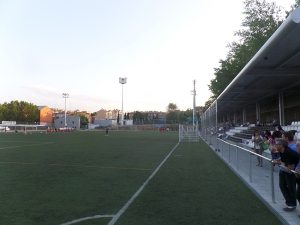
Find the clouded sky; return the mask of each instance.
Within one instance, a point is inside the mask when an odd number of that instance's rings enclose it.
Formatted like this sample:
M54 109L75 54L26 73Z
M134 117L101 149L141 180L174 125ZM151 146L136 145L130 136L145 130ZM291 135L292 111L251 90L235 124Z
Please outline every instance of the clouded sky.
M25 101L41 106L46 105L53 108L65 109L65 101L62 97L62 93L69 93L70 97L67 101L67 110L85 110L93 112L103 109L122 109L122 86L119 82L119 77L127 77L127 84L123 85L124 111L164 111L170 102L177 104L179 109L184 110L193 106L193 98L191 94L194 78L196 82L196 106L203 105L210 95L207 85L211 79L220 59L225 59L227 51L226 45L234 40L234 31L239 30L243 17L243 0L214 1L194 0L91 0L57 0L45 1L31 0L23 1L0 0L0 75L1 79L0 104L14 100ZM276 4L288 10L295 0L276 0Z

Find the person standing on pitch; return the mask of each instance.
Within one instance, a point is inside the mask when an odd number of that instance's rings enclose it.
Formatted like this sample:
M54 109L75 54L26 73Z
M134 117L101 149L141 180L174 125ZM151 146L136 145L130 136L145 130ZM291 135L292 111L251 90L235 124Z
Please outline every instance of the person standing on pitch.
M296 165L299 163L300 154L297 152L288 147L288 143L286 140L282 139L277 139L275 145L277 149L280 153L281 159L281 167L285 170L280 170L279 175L279 186L282 193L286 201L286 207L282 209L285 211L292 211L296 209L296 184L294 176L291 170L294 170Z
M105 130L105 136L109 136L108 133L108 126Z

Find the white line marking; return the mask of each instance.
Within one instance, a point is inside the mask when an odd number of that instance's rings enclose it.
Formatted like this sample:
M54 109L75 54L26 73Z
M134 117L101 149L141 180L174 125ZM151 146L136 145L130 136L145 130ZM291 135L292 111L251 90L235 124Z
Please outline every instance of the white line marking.
M74 220L66 223L60 224L63 225L68 225L73 224L87 220L100 218L109 217L113 217L116 215L94 215L96 216L91 216L79 219Z
M32 146L41 145L52 144L55 142L48 142L44 143L41 143L28 145L14 146L7 147L1 148L0 149L7 149L14 148L25 147Z
M114 225L115 223L119 218L125 211L134 200L140 193L148 183L161 167L164 163L169 157L179 144L179 142L171 151L161 163L151 175L138 190L131 198L123 207L113 218L108 224L109 225Z

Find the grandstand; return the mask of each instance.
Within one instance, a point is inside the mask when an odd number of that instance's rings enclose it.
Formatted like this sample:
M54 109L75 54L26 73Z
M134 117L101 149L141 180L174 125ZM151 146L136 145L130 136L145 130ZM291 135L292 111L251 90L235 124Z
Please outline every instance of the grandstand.
M227 140L231 141L232 142L239 143L247 147L253 148L252 136L255 130L259 130L261 132L268 130L272 133L275 129L275 127L273 126L260 126L258 127L253 124L249 127L233 127L231 128L226 132L227 136ZM291 124L292 125L283 126L283 130L285 131L296 130L296 135L297 139L300 139L300 126L296 126Z
M295 136L300 140L300 63L300 6L292 12L292 13L247 64L210 106L201 116L201 136L214 150L221 149L220 153L216 151L223 160L227 157L228 162L231 166L231 160L236 160L237 170L239 170L239 164L248 165L248 174L252 184L252 171L257 168L253 162L251 156L264 158L268 165L268 174L265 178L272 178L268 180L257 179L255 187L260 183L269 182L273 185L271 189L273 203L275 203L274 184L274 167L272 161L261 155L254 153L245 147L252 147L251 137L255 129L275 131L275 127L271 125L274 117L277 122L285 131L293 130L297 131ZM227 135L225 140L220 139L221 134L225 132L221 129L225 129ZM238 158L243 152L247 156L243 159ZM272 206L280 213L279 206L275 204ZM226 127L220 124L235 124L234 126ZM255 126L254 123L258 120L262 126ZM234 148L234 157L231 156L232 152L231 148ZM245 179L243 173L240 179ZM286 220L291 219L287 214ZM267 190L264 186L261 190ZM224 144L227 148L222 148ZM264 192L260 197L264 197ZM267 204L271 204L269 200Z
M246 121L253 124L258 119L263 124L271 124L274 117L285 130L299 130L300 112L300 64L300 7L298 7L282 24L278 29L254 56L211 105L201 116L202 126L203 130L219 128L219 124L228 123L243 125ZM237 135L231 135L238 141ZM236 134L241 132L232 132Z

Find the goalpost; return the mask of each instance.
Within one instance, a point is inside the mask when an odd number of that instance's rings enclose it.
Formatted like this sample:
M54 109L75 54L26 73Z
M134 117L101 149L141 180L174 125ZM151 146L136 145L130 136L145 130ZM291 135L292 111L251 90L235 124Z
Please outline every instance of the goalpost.
M199 134L198 127L198 123L196 123L196 126L192 127L194 126L181 125L180 123L179 128L179 141L197 142L199 141Z

